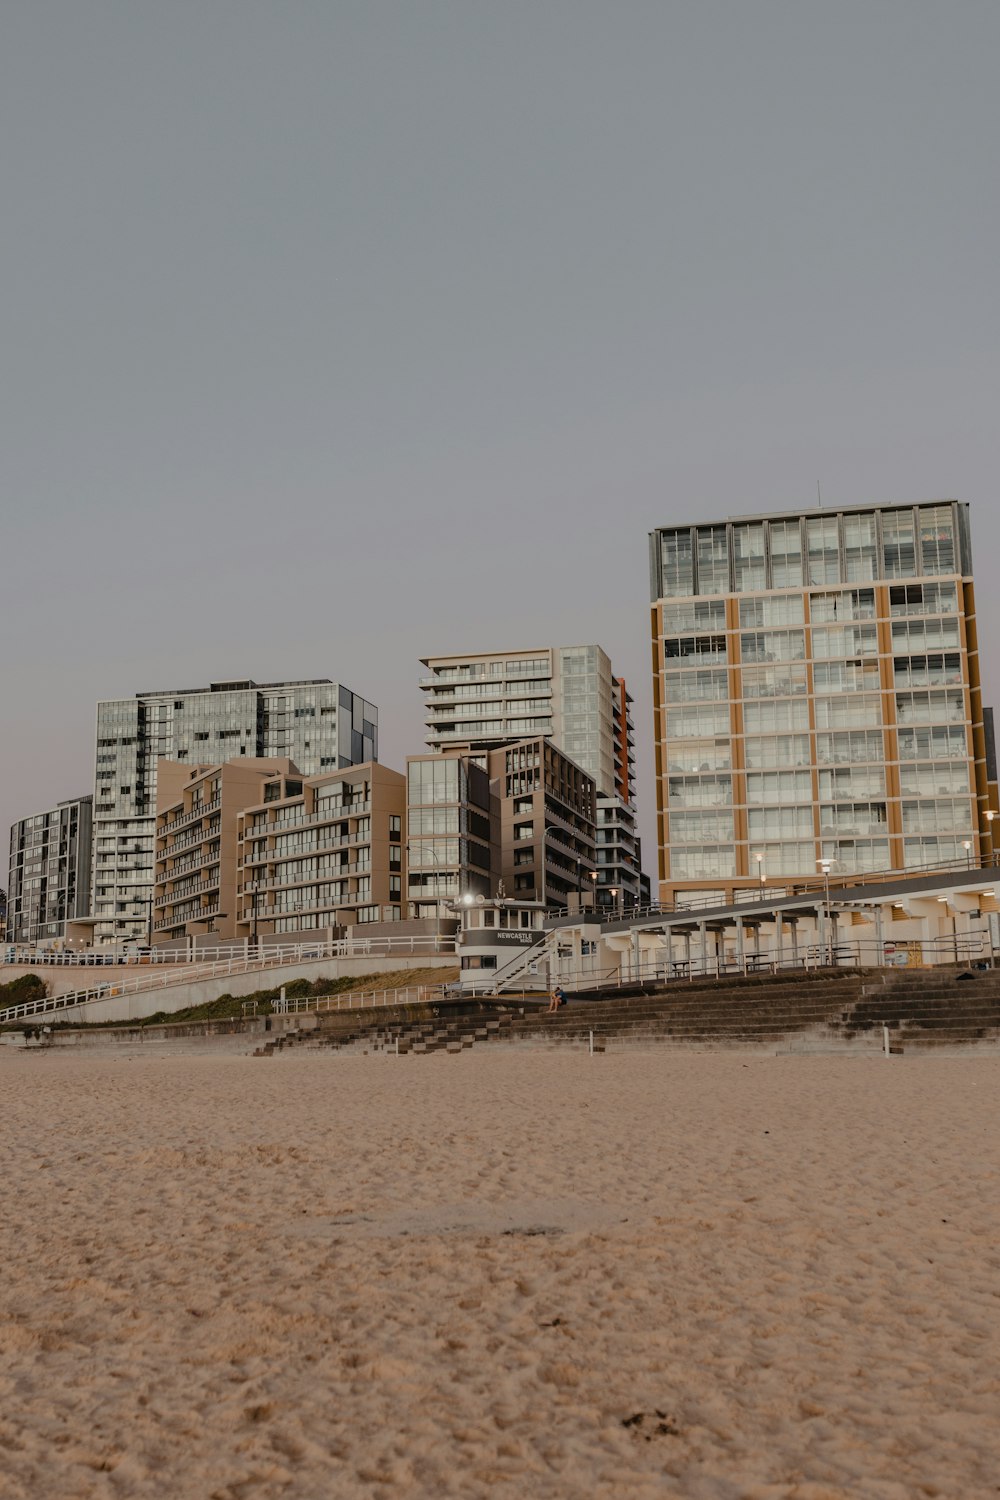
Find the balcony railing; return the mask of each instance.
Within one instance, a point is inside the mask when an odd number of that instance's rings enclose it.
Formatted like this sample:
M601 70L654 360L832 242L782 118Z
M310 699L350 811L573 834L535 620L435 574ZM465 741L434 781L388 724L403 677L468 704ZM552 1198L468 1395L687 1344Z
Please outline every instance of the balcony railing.
M209 801L200 803L183 812L168 822L159 825L156 833L161 834L169 832L204 816L221 807L221 792Z

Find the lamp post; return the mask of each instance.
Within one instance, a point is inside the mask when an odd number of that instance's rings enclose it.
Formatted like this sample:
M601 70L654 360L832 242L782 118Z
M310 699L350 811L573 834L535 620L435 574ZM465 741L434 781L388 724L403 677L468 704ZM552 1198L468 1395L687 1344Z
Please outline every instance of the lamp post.
M831 864L830 859L821 859L818 863L823 876L825 897L824 912L824 932L823 947L827 949L828 960L832 967L832 924L830 908L830 892L829 879Z
M598 872L596 869L589 872L593 885L593 908L596 914L597 908L597 892Z
M965 849L967 857L968 868L973 869L972 845L972 841L967 839L963 841L963 848Z
M990 863L995 865L996 861L993 839L993 821L996 816L996 812L991 809L987 809L984 814L987 824L990 848Z
M758 876L761 899L763 900L765 896L765 887L764 856L761 852L755 855L758 868Z
M619 891L617 887L609 887L610 895L612 899L612 909L615 915L618 915L618 899Z
M407 876L409 881L410 866L409 862L414 848L420 848L421 854L425 852L430 854L434 861L437 878L436 883L436 903L438 907L438 917L441 918L440 905L443 898L440 886L440 879L442 871L442 862L432 843L422 841L416 845L407 840L406 847L408 862Z
M153 941L153 910L155 887L151 887L150 890L147 903L147 947L152 951Z

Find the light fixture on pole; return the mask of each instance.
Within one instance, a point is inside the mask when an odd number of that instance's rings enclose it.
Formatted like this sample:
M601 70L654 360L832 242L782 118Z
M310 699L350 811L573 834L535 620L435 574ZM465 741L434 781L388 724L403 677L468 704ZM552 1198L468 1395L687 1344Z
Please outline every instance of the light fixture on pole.
M968 867L971 869L973 867L972 846L972 841L968 839L963 840L963 847L966 851Z
M987 824L990 847L990 864L996 864L996 858L993 840L993 821L996 816L996 812L991 809L987 809L984 814Z
M761 898L763 899L765 895L765 886L764 857L763 853L757 853L755 857L758 869L758 878Z
M611 903L613 912L617 915L618 913L618 901L619 891L617 887L612 886L610 888Z
M825 858L817 861L823 876L825 897L824 908L824 936L822 945L827 951L826 955L832 967L832 921L830 907L830 890L829 879L831 864L831 859Z
M593 885L593 908L596 913L597 907L597 893L598 871L595 869L589 872Z

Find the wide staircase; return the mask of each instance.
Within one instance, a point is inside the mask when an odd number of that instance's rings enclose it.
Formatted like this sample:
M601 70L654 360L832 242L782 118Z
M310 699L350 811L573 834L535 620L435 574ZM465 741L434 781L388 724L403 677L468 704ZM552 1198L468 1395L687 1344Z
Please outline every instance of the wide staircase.
M774 1052L867 1052L916 1053L930 1049L1000 1049L1000 972L941 968L930 970L829 970L622 987L598 998L569 996L569 1004L553 1014L529 998L485 1000L453 1009L443 1003L391 1013L374 1011L319 1017L316 1029L285 1034L269 1040L255 1055L272 1056L287 1049L327 1049L421 1055L462 1052L476 1045L541 1046L605 1051L654 1046L696 1050L758 1050Z

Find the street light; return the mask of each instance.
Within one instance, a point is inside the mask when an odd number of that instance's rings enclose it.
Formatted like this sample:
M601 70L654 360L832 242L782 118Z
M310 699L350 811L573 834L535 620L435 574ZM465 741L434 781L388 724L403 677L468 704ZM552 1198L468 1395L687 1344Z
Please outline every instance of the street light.
M996 864L996 857L993 840L993 821L997 814L993 809L987 809L984 815L987 822L990 847L990 860L991 864Z
M973 866L972 849L972 841L967 839L963 841L963 847L966 851L968 866L971 870Z
M597 908L597 884L599 876L597 869L589 871L591 880L593 881L593 909L596 914Z
M765 895L765 886L764 857L763 853L757 853L755 856L758 868L758 876L761 898L763 899Z
M616 915L618 912L618 899L619 891L617 887L610 887L610 895L612 899L612 909Z
M820 859L818 864L823 876L825 895L824 922L824 946L828 948L828 960L832 967L832 924L830 908L830 892L829 879L831 864L831 859Z

